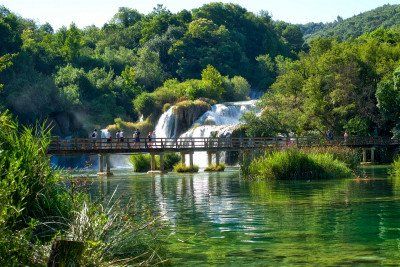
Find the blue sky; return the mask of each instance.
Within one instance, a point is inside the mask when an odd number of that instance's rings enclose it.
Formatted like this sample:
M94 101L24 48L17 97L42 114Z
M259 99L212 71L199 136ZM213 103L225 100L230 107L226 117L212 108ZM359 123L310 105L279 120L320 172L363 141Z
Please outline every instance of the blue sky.
M58 28L64 25L68 25L73 21L80 27L94 24L100 26L109 20L116 12L119 7L124 6L135 8L143 13L149 13L156 4L163 4L169 9L174 12L184 9L191 9L213 1L193 0L83 0L0 0L0 5L4 5L13 11L24 17L33 19L40 23L48 22L52 24L54 28ZM223 1L220 2L230 2L239 4L251 11L256 12L262 10L266 10L270 12L275 20L282 20L294 23L319 22L326 22L335 20L338 15L346 18L377 7L386 4L400 4L400 0L239 0Z

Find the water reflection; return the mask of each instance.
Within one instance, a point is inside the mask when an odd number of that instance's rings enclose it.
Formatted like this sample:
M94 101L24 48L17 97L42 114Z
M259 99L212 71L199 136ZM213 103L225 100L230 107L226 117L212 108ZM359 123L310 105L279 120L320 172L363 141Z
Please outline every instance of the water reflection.
M94 196L111 194L118 186L118 194L133 199L137 207L150 207L155 216L160 216L170 224L172 233L167 244L174 264L184 265L205 264L217 264L240 265L251 262L256 264L302 265L306 264L323 265L347 265L360 264L365 265L396 264L400 255L400 181L387 177L386 168L366 168L365 172L367 179L351 179L309 182L283 182L275 183L242 181L237 170L221 174L211 174L181 175L173 174L153 176L124 174L113 177L105 181L99 180L93 185L92 192Z

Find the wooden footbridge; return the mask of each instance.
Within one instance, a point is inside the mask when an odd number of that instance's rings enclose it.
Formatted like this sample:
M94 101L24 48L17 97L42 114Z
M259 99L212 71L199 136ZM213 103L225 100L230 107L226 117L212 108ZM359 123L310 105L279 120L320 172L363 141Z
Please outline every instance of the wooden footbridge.
M185 159L185 155L189 154L189 164L193 167L193 152L204 151L208 153L208 163L211 164L212 155L215 154L216 164L219 164L221 151L251 151L271 149L284 149L294 147L314 147L343 146L355 148L362 148L363 154L363 161L367 161L367 150L370 150L370 161L373 162L375 157L374 154L376 147L398 147L400 144L400 140L381 137L350 137L346 139L337 139L329 140L317 137L294 137L290 138L282 137L256 138L246 138L220 137L218 138L181 138L177 139L157 138L150 141L144 138L137 140L133 138L126 138L118 140L112 139L81 139L79 138L66 140L58 138L53 138L49 146L47 153L51 155L68 155L91 154L98 154L100 159L99 169L99 173L104 173L104 164L106 167L106 173L110 172L109 154L125 154L148 153L152 156L151 170L155 170L155 155L160 155L160 168L163 172L163 154L170 152L181 153L183 162Z

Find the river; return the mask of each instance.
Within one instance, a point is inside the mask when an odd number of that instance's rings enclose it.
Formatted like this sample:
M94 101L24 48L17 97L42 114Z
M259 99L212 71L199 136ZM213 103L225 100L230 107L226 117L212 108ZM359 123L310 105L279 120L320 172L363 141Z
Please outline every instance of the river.
M400 181L389 177L387 167L367 167L362 169L366 178L360 179L349 179L309 182L283 182L269 183L244 180L237 169L230 169L224 173L214 174L201 173L184 175L173 173L161 176L140 175L122 171L106 181L95 177L91 190L94 197L100 194L109 195L115 190L126 199L130 198L139 206L148 206L155 216L160 216L168 225L169 236L166 244L172 264L182 266L221 265L241 266L245 264L254 266L267 265L291 266L296 265L356 265L369 266L398 264L400 257Z

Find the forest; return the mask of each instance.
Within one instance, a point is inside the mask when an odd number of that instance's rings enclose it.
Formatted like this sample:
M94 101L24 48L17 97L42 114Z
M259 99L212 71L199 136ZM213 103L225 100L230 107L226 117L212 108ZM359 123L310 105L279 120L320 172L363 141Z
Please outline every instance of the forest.
M171 106L180 102L190 105L190 101L206 104L247 99L250 89L266 92L261 102L262 116L248 114L245 119L247 134L263 136L285 133L309 134L322 133L330 129L338 133L347 131L355 135L375 134L396 135L400 129L398 104L400 100L398 79L400 30L396 27L399 16L398 5L387 5L345 20L341 19L329 25L296 25L273 20L266 10L255 14L236 4L210 3L196 9L173 13L160 4L150 14L142 14L134 9L122 7L103 27L90 26L79 30L74 24L55 30L48 24L40 25L31 20L22 18L4 7L0 8L0 82L2 86L0 93L0 109L11 111L24 125L46 120L53 125L53 133L62 136L86 136L95 127L130 125L151 128L161 113ZM347 29L346 34L337 29Z
M22 18L4 7L0 8L0 52L3 71L0 76L0 81L4 86L0 94L0 105L15 114L23 124L31 124L38 120L49 119L55 125L54 132L59 135L83 135L93 128L112 124L116 118L125 121L135 121L147 111L140 109L153 103L158 113L166 103L173 104L179 99L207 98L216 101L236 100L246 98L250 86L264 90L276 79L271 65L272 59L279 55L294 59L304 44L300 27L283 23L275 23L267 13L256 15L237 5L217 3L212 3L190 11L184 10L174 14L160 4L147 16L129 8L120 8L113 18L101 28L93 26L80 29L73 24L54 31L50 24L39 25L31 20Z

